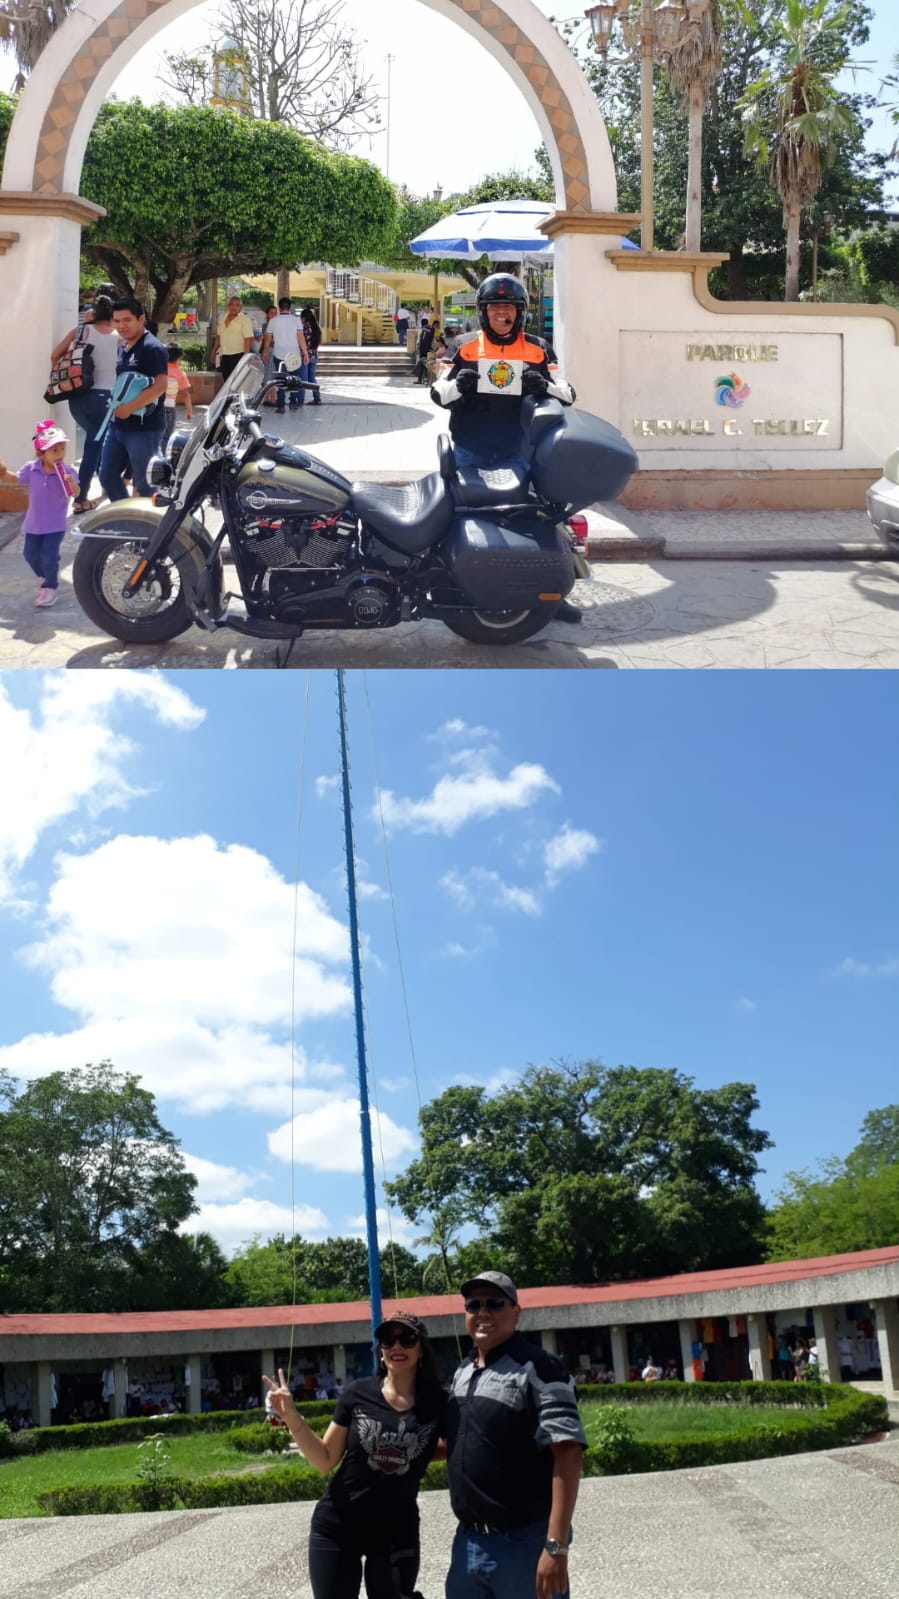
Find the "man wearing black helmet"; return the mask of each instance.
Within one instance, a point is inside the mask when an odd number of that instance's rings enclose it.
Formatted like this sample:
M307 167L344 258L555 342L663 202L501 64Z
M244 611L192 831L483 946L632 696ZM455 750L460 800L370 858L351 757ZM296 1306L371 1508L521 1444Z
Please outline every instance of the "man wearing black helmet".
M574 389L559 375L554 351L545 340L524 332L529 305L525 285L509 273L494 273L481 282L476 299L480 331L461 336L451 357L442 367L430 392L434 402L450 411L449 427L458 465L491 467L521 456L521 404L523 397L552 397L569 406L576 398ZM558 620L581 621L581 611L564 600L555 613Z

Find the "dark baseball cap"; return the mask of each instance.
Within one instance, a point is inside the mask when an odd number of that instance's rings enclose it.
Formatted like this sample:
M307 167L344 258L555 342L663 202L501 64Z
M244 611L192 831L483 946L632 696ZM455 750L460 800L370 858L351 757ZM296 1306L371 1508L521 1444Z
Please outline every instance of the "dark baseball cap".
M515 1305L519 1303L516 1288L509 1276L501 1272L491 1270L487 1270L470 1279L462 1285L460 1291L463 1297L467 1297L472 1289L481 1284L488 1284L497 1288Z
M419 1318L409 1312L399 1311L394 1314L386 1315L375 1330L375 1338L380 1339L388 1327L396 1326L405 1327L414 1333L420 1339L428 1337L426 1324Z

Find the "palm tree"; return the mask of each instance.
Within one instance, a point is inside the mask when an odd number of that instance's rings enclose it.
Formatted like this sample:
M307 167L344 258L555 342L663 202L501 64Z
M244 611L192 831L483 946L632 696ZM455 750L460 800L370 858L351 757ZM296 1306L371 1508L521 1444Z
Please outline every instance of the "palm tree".
M70 5L75 0L0 0L0 43L12 43L19 70L15 81L14 92L19 92L53 34L65 19Z
M688 109L689 129L685 248L688 252L698 252L701 248L702 162L702 133L704 109L710 88L717 78L721 67L721 17L717 0L712 0L699 16L689 14L682 24L668 58L667 71L672 90Z
M422 1288L426 1289L430 1281L436 1281L438 1291L448 1291L454 1282L450 1264L450 1252L457 1240L459 1228L459 1219L455 1207L450 1203L434 1208L431 1231L413 1241L413 1248L424 1247L433 1251L422 1264Z
M843 37L850 9L844 4L833 10L831 0L786 0L785 16L772 18L771 25L777 41L779 59L748 88L738 103L745 117L745 149L767 167L782 202L786 235L786 301L799 300L800 228L802 208L811 204L821 184L824 165L842 139L858 131L855 113L840 97L832 81L848 61Z

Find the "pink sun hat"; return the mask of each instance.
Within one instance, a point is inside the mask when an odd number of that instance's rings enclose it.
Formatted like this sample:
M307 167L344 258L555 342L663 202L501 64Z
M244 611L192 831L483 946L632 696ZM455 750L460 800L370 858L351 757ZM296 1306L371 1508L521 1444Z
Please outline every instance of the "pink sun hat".
M33 437L33 441L37 450L41 452L57 444L70 442L68 435L50 418L37 423Z

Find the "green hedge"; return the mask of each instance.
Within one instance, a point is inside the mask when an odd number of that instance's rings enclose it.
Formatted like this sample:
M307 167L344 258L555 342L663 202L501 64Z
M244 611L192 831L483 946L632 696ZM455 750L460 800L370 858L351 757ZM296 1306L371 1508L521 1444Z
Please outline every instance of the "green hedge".
M192 1414L180 1413L163 1417L143 1417L33 1429L12 1435L13 1443L12 1452L30 1453L140 1442L149 1436L162 1431L171 1436L181 1436L194 1433L226 1431L265 1421L266 1412L261 1407L248 1411L220 1411ZM334 1409L334 1401L313 1401L298 1406L299 1411L316 1429L322 1421L331 1419ZM0 1458L6 1452L0 1437ZM22 1444L25 1439L34 1441Z
M291 1435L286 1427L274 1427L268 1421L263 1423L231 1430L227 1437L228 1444L243 1453L262 1454L274 1451L283 1452L289 1449L292 1441Z
M601 1403L625 1403L681 1402L685 1404L711 1405L719 1403L765 1406L776 1405L819 1408L827 1402L822 1396L827 1390L827 1385L818 1383L768 1382L702 1382L661 1381L654 1383L641 1382L618 1384L577 1385L577 1399ZM833 1391L840 1392L839 1386L834 1385Z

